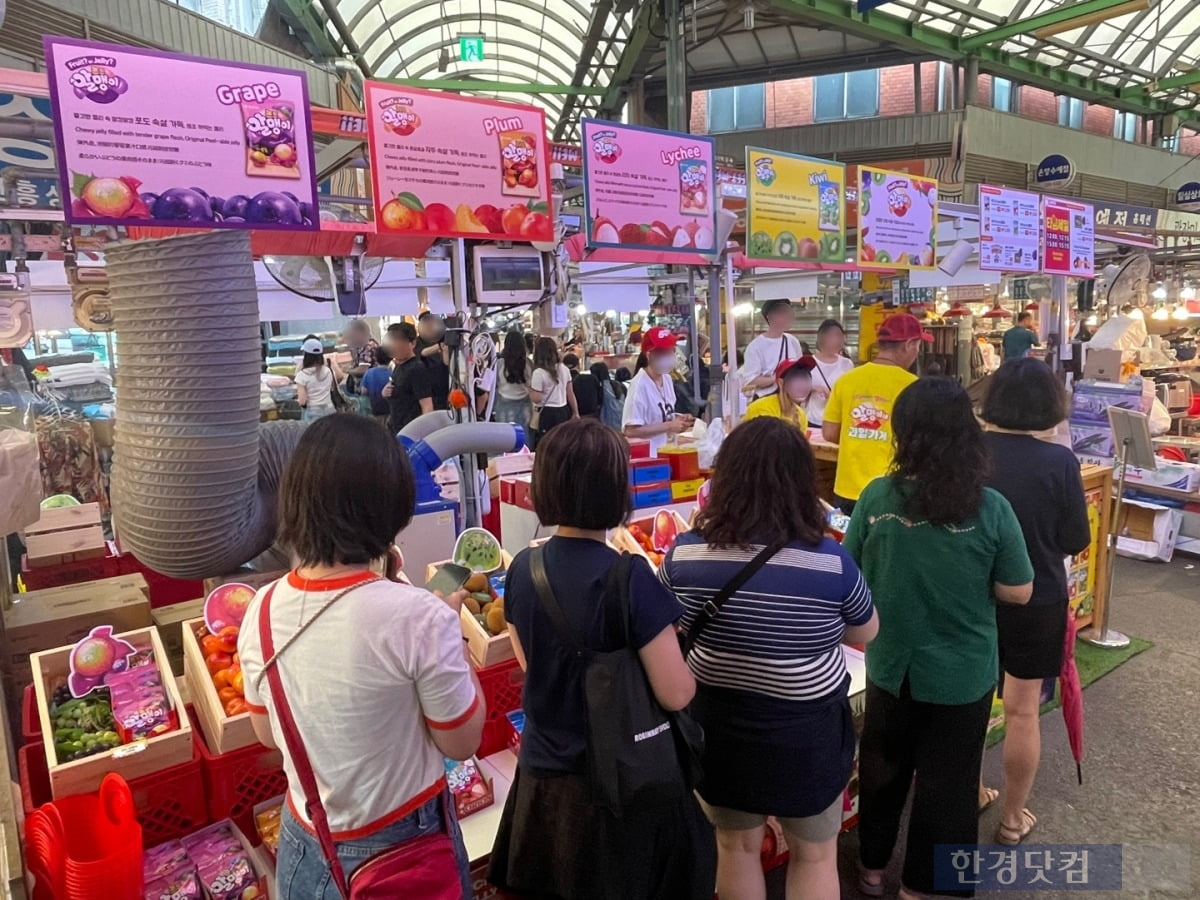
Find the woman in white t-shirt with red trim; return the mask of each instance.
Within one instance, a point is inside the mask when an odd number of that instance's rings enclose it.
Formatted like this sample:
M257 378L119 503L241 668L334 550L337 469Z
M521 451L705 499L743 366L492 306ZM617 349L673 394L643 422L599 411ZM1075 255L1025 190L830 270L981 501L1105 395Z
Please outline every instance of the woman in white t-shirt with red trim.
M377 577L371 563L395 553L393 539L411 518L416 490L408 461L397 442L369 418L333 415L307 427L287 467L280 488L280 540L299 564L286 577L259 592L248 608L238 642L251 721L260 742L282 749L288 788L278 853L276 897L335 900L340 896L309 815L297 766L288 750L265 664L259 623L268 622L281 684L317 783L342 868L347 876L375 854L450 827L463 892L470 897L469 863L447 790L443 757L466 760L478 749L485 714L482 693L465 653L458 615L462 592L443 599L415 587Z

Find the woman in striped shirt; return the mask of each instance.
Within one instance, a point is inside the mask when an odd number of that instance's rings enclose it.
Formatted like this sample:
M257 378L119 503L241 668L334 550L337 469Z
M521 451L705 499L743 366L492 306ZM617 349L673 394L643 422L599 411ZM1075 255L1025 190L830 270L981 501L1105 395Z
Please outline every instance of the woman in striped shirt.
M718 894L725 898L766 897L760 856L766 815L779 817L788 846L787 898L835 900L840 896L835 845L842 818L842 795L852 769L855 740L848 697L848 678L841 643L869 643L879 628L870 593L854 561L824 531L824 515L816 492L814 459L807 441L798 430L778 419L762 418L746 422L725 439L715 466L710 499L692 531L682 536L661 567L661 577L686 607L680 625L686 634L707 604L761 553L770 555L698 631L688 662L699 684L692 710L706 731L705 776L698 790L718 837Z

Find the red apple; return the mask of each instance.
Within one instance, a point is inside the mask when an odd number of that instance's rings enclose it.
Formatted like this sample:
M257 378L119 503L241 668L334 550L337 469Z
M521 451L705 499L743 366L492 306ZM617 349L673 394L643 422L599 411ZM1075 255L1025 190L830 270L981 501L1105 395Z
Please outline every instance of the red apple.
M386 229L395 231L424 230L426 226L425 215L420 211L409 206L398 199L393 199L384 205L381 211L381 222Z
M501 216L502 233L514 235L519 235L521 232L521 228L529 211L527 206L520 204L515 204L504 210Z
M446 205L441 203L431 203L425 207L425 221L427 230L440 234L448 234L455 231L455 212Z
M486 226L493 233L502 233L504 229L502 222L502 213L500 209L490 204L482 204L474 210L476 218Z
M541 212L531 211L525 218L520 228L521 235L537 241L548 241L553 239L553 231L549 216Z

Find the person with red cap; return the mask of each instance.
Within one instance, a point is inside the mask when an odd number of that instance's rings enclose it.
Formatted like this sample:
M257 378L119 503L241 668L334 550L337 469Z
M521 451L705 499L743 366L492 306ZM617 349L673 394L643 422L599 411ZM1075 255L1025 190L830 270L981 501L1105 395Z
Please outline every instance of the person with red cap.
M892 463L894 448L891 420L893 406L900 393L917 379L910 371L917 359L923 342L932 342L933 338L913 315L895 314L886 318L879 328L876 359L843 375L834 384L823 415L822 432L825 441L840 445L834 488L834 505L850 515L862 492L871 481L886 474Z
M814 358L806 355L796 359L785 359L776 366L774 373L776 391L750 403L744 418L748 420L760 417L780 418L794 425L807 436L808 422L804 404L812 390L812 372L816 365Z
M622 427L625 435L630 438L649 439L652 455L656 456L659 449L667 444L669 436L678 434L690 428L694 421L692 416L675 414L676 398L671 373L675 366L675 347L678 339L669 329L657 325L647 330L642 339L637 373L630 383L623 414Z

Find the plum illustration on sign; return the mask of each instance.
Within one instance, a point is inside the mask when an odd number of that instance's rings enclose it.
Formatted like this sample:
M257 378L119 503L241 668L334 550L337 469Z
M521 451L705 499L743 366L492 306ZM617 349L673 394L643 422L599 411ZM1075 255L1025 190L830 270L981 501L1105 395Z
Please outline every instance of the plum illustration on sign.
M140 225L167 224L177 227L317 230L315 169L306 82L301 72L218 61L56 37L44 39L60 179L70 198L64 207L69 224Z
M123 639L114 637L112 626L95 626L89 634L74 645L69 655L68 689L73 697L80 698L103 685L105 677L114 672L124 671L128 666L129 657L137 653L137 649Z
M979 188L980 210L979 267L985 271L1036 272L1040 270L1041 199L1037 194L981 184Z
M844 263L845 167L837 163L747 146L746 157L748 170L747 235L747 256L756 259L782 259Z
M1089 278L1094 277L1094 205L1059 198L1043 197L1043 273L1054 275L1064 275Z
M549 204L549 147L545 135L545 112L535 107L366 81L365 87L376 224L379 232L471 238L497 238L543 242L555 240Z
M255 594L255 589L243 583L226 583L218 586L206 596L203 611L204 623L212 634L218 634L225 628L232 626L240 628L247 609Z
M858 260L859 266L897 269L926 270L934 268L935 262L938 184L936 180L860 165Z
M714 140L710 138L584 118L583 129L585 207L589 246L711 253L715 251L715 189Z

